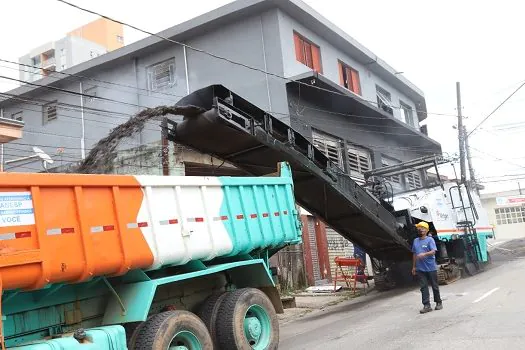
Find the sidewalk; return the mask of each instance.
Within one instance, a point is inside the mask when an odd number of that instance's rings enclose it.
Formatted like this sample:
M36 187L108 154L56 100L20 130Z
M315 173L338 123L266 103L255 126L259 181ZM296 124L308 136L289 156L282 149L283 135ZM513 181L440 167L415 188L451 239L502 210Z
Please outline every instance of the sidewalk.
M343 289L344 290L334 293L313 293L303 292L294 294L296 304L297 308L289 308L284 310L284 314L278 314L279 322L281 325L293 321L313 312L321 312L342 302L349 300L359 300L363 298L363 289L358 289L355 294L351 290ZM373 285L373 283L371 283L369 288L366 289L366 296L377 294Z

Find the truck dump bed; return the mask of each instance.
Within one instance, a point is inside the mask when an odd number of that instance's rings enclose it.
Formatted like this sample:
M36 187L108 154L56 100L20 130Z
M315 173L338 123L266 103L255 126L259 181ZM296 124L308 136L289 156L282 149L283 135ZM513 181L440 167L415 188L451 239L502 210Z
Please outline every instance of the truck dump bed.
M371 195L333 164L303 136L279 120L222 86L214 85L194 92L178 102L179 106L196 105L206 112L196 116L186 118L179 125L169 120L168 139L222 159L252 174L260 176L273 172L273 164L283 160L292 164L296 201L303 207L310 212L319 216L330 226L346 238L362 247L371 255L377 258L398 259L405 260L410 251L410 246L397 230L398 225L394 216Z
M182 177L48 174L0 174L0 274L3 290L16 289L37 289L49 284L82 282L96 276L108 276L121 275L133 269L151 270L166 266L181 265L193 260L209 261L215 258L249 253L260 248L277 248L300 241L301 231L296 209L290 168L286 163L281 163L279 177Z

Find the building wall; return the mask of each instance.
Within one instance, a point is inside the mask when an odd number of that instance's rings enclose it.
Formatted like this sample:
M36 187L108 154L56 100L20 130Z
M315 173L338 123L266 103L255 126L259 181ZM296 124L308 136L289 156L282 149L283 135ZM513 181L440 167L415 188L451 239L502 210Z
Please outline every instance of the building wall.
M293 34L294 30L308 39L320 47L321 61L322 65L323 75L338 84L340 82L338 61L339 59L359 72L362 95L363 99L371 101L376 107L376 84L377 84L391 93L392 101L393 105L399 107L400 100L411 106L414 124L417 128L419 124L417 119L415 102L367 69L364 64L345 54L338 48L329 43L324 39L283 12L279 10L280 37L283 55L284 65L284 72L286 77L292 77L312 70L296 60ZM394 117L403 121L401 117L401 112L399 108L394 108Z
M520 197L519 191L507 191L509 192L504 192L488 194L482 194L482 205L487 212L490 224L494 226L495 234L495 240L506 240L525 237L525 207L522 203L510 204L497 203L497 199L498 197L502 198L509 197L513 198ZM497 209L500 213L499 215L495 214ZM502 220L504 214L506 220ZM501 213L502 209L505 213Z
M94 42L89 41L84 39L72 36L65 38L66 43L68 50L67 55L68 59L67 63L67 67L69 67L85 62L101 55L105 54L107 51L105 47ZM57 66L57 70L62 70L61 68Z
M224 26L220 29L206 35L188 40L188 44L243 64L278 75L283 75L282 58L279 41L274 39L279 38L279 30L277 10L271 10L254 17L244 19ZM282 79L269 76L261 72L213 58L205 54L187 49L189 76L189 86L191 91L213 84L219 83L229 88L264 110L282 113L288 113L285 85Z
M68 33L68 36L73 37L78 37L98 44L109 51L115 50L124 46L123 41L119 40L118 36L123 37L123 25L103 18L100 18Z

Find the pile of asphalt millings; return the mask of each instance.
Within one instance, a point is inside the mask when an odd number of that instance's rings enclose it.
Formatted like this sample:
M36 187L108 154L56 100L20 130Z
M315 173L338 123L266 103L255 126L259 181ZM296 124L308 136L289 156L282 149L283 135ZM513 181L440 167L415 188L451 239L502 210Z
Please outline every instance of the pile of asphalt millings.
M178 106L161 106L146 109L138 113L127 121L113 129L106 137L102 139L94 146L86 157L73 172L77 173L92 174L102 174L113 172L114 162L117 155L116 150L122 139L129 138L143 130L146 122L168 115L181 115L185 117L189 117L197 115L204 112L202 108L195 106Z
M489 245L489 249L492 261L508 261L523 258L525 258L525 238L520 238L518 239L513 239L497 245Z

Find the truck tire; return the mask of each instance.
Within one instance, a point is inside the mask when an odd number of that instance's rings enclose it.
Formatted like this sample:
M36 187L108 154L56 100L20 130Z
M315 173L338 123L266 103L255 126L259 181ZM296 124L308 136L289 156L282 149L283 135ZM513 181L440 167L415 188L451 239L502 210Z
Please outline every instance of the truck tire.
M228 292L219 293L213 294L205 300L198 310L197 314L206 326L215 345L217 348L216 333L216 323L217 317L221 303L228 294Z
M219 350L246 350L255 348L259 349L272 350L277 349L279 341L279 326L276 312L269 298L260 290L253 288L243 288L227 294L219 307L219 311L216 326L216 336Z
M203 322L194 314L190 312L177 310L164 312L151 316L142 326L137 333L133 350L166 350L172 347L179 346L184 346L190 350L213 350L213 344L210 335Z
M126 333L126 337L127 345L129 349L134 349L135 340L136 340L138 334L141 330L144 325L145 322L131 322L133 323L128 323L124 325L124 326Z

